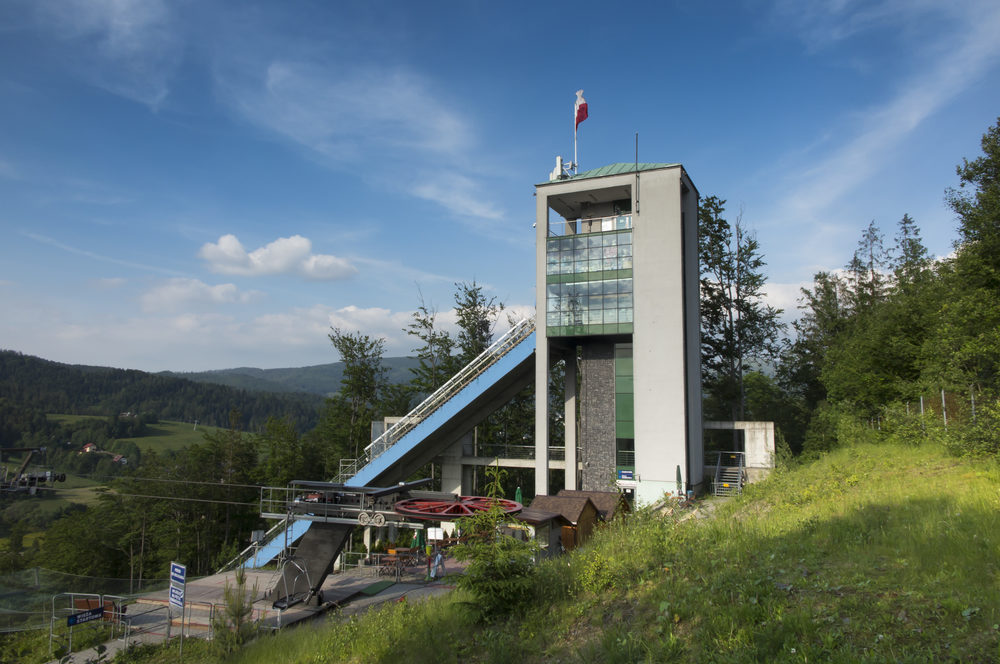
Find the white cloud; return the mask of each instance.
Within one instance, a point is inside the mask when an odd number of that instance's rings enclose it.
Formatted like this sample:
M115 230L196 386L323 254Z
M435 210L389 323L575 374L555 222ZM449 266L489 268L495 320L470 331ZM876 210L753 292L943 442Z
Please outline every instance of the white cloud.
M987 70L1000 60L1000 7L973 3L958 3L947 10L960 25L943 32L929 49L937 55L925 69L912 73L908 82L884 104L859 113L850 119L850 126L861 129L844 138L831 153L818 159L813 155L814 167L794 170L784 190L788 193L777 203L778 212L770 218L778 225L827 218L855 188L870 180L888 164L892 154L924 121L980 80ZM904 23L916 14L930 13L946 6L939 3L898 6L894 3L884 3L877 11L845 12L856 7L851 2L835 4L838 9L832 20L825 24L812 13L808 14L810 20L804 34L810 34L824 24L828 27L828 39L837 40L889 21ZM899 9L896 14L886 8Z
M143 310L147 312L158 312L162 313L179 311L192 307L216 306L221 304L244 303L251 301L257 294L256 292L242 292L233 284L208 285L198 279L184 278L174 278L156 286L142 295L140 299Z
M478 168L472 157L477 143L470 123L444 100L445 96L425 77L403 66L350 65L332 61L313 62L284 60L238 61L231 59L218 65L215 78L221 97L249 121L315 153L331 166L356 168L361 176L379 181L379 186L398 187L396 173L419 170L425 174L419 182L401 185L407 193L440 204L457 215L499 220L501 213L471 177L454 173L454 168ZM388 171L395 175L390 179L384 178Z
M387 159L399 150L454 155L470 147L471 134L463 118L443 104L421 76L404 68L366 66L350 68L340 63L314 64L281 60L221 67L217 72L217 83L223 96L250 121L337 161L350 162L371 157Z
M169 80L180 63L183 47L182 38L169 4L163 0L67 0L57 3L31 3L41 28L51 30L75 47L68 57L81 76L92 83L113 93L156 108L160 106L169 94Z
M178 275L177 271L154 266L144 263L128 261L100 254L84 249L65 244L49 236L23 231L22 235L43 244L55 247L64 251L89 258L96 261L105 262L142 271L152 272L170 275Z
M412 185L410 191L415 196L438 203L457 216L468 216L490 220L498 220L503 218L503 212L492 204L482 192L482 188L479 183L466 176L452 172L442 171Z
M299 235L279 239L248 253L235 235L227 234L219 238L218 242L204 244L198 253L199 257L207 261L211 270L218 273L246 276L257 276L283 274L296 274L310 280L322 281L344 279L357 274L357 268L345 259L330 255L313 254L311 241Z

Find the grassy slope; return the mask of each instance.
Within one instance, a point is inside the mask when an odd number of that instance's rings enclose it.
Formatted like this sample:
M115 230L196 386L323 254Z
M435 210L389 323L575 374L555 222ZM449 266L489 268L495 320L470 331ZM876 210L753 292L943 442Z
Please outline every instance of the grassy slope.
M668 662L882 662L997 661L1000 614L1000 467L946 457L937 447L859 446L837 451L809 465L779 474L716 509L713 517L636 515L628 527L609 527L584 548L541 567L538 596L515 617L487 626L475 625L461 592L419 607L396 603L350 624L331 621L321 628L290 630L252 645L231 660L238 662ZM210 655L191 652L190 661L214 661Z

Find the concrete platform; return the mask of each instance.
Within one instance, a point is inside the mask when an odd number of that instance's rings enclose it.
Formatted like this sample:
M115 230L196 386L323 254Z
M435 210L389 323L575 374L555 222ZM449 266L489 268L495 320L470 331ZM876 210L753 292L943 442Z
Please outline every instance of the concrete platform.
M253 617L263 629L277 629L314 618L331 610L339 610L342 616L359 615L376 606L393 601L419 601L450 592L456 587L449 580L425 581L426 569L417 567L405 568L398 574L378 575L375 568L367 567L329 575L322 587L322 604L318 606L301 603L281 611L274 609L267 595L272 585L281 579L278 571L246 570L246 586L252 590L255 586ZM210 638L212 614L225 605L224 591L227 583L236 587L235 571L187 581L185 589L185 609L183 617L176 608L169 608L168 590L157 591L140 597L130 604L125 618L134 626L129 640L115 640L105 643L108 658L133 643L162 643L167 637L176 638L183 632L187 638ZM97 656L96 650L90 649L73 653L74 661L86 661ZM446 575L461 573L465 567L450 558L446 563ZM371 594L361 592L382 581L393 582Z

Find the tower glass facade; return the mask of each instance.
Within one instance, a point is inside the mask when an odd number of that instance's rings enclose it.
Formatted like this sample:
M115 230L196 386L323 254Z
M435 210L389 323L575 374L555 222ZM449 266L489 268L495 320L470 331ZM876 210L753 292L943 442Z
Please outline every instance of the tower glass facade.
M631 333L633 320L632 235L632 215L617 215L595 220L586 220L585 227L599 229L590 232L546 238L546 328L549 336L569 336Z

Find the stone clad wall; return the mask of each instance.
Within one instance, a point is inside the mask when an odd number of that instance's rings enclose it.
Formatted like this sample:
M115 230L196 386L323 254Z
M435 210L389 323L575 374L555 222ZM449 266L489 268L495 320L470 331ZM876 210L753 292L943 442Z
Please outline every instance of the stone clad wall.
M581 360L582 371L580 408L581 420L580 447L582 451L582 491L606 491L614 482L614 470L616 466L615 431L615 386L614 343L602 341L584 342Z

